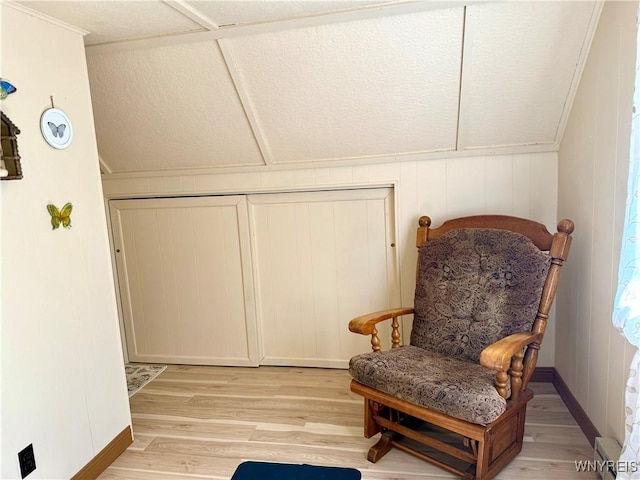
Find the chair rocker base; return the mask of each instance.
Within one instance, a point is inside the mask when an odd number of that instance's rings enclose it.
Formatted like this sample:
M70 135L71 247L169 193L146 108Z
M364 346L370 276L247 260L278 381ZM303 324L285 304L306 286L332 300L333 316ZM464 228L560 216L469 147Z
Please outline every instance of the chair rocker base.
M401 449L457 475L466 480L490 480L501 470L521 451L523 438L527 402L534 396L530 389L521 392L517 401L509 401L505 412L495 421L485 426L470 423L402 400L352 380L350 390L364 397L365 405L364 434L368 438L382 431L381 439L369 449L367 459L373 463L377 462L394 447Z

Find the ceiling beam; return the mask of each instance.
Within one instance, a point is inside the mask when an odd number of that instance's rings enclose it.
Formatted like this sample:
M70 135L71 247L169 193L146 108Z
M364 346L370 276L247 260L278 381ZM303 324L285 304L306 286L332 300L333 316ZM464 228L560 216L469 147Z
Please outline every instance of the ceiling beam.
M217 23L190 5L184 0L163 0L167 5L179 12L208 30L213 31L218 30L219 26Z
M270 171L348 167L363 165L385 164L405 162L448 159L453 158L481 157L535 153L558 152L557 146L552 144L533 144L529 145L498 146L460 151L453 150L441 151L408 152L370 156L333 158L317 160L306 160L298 162L283 162L264 165L228 166L213 167L183 168L177 167L172 169L144 171L115 172L103 175L103 179L124 179L200 175L255 173Z
M465 11L463 24L462 45L462 55L460 68L458 110L458 116L456 138L456 150L463 151L467 149L467 146L461 139L467 131L469 122L467 116L468 108L468 99L464 88L468 85L472 73L470 66L473 53L473 42L475 23L474 15L470 15L469 9L465 7Z
M99 154L98 156L101 173L105 174L109 174L113 173L112 169L109 166Z
M568 94L565 101L556 132L555 139L555 144L559 147L562 140L580 82L587 60L590 50L604 5L604 2L596 1L594 3L589 25L585 34L582 46Z
M463 17L461 37L462 49L460 57L460 69L458 91L458 106L457 117L455 147L456 150L460 150L460 143L461 119L463 116L463 87L466 74L465 73L465 60L469 53L466 49L470 49L468 39L466 35L468 10L465 5Z
M273 21L249 24L243 24L220 27L214 30L203 32L187 32L169 35L163 35L141 39L133 39L90 45L86 47L87 54L102 52L121 51L159 47L184 43L213 41L220 39L274 32L339 23L415 13L441 9L454 8L458 9L470 4L487 3L482 0L475 0L462 2L453 0L438 1L424 0L402 0L393 2L337 11L320 13L306 16ZM185 6L184 2L171 1L172 7L178 5ZM195 18L190 17L195 21L202 24ZM186 4L189 9L196 10Z
M252 132L262 156L265 164L268 165L272 164L272 157L262 130L252 102L245 87L242 77L237 67L230 42L224 39L219 39L218 44L226 66Z

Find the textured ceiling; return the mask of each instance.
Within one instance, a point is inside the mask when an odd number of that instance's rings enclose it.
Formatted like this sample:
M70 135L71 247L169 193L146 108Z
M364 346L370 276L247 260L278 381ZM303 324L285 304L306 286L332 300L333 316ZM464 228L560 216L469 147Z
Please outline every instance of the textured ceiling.
M89 57L89 69L100 157L117 171L164 169L180 166L197 167L227 165L242 165L263 164L262 159L216 41L174 45L123 52L110 52L103 55Z
M557 149L602 5L597 2L511 2L439 3L427 1L374 2L370 1L158 1L21 2L26 6L91 32L85 38L99 150L104 169L113 173L187 168L255 166L331 160L337 161L414 153L505 151L528 151L531 147Z
M592 16L593 4L585 2L537 2L524 4L513 3L476 5L468 8L465 41L466 45L461 102L461 122L459 148L472 148L501 145L552 144L556 141L560 122L572 84L578 80L576 68L581 52L585 45L585 33Z
M139 38L204 30L202 26L161 1L94 1L90 0L80 1L27 1L19 2L26 6L83 29L89 32L85 38L85 44L89 45L125 39Z
M445 150L455 150L460 64L461 60L463 9L452 9L343 23L235 38L229 41L242 83L252 104L274 162L287 162L335 158L386 155L402 152Z

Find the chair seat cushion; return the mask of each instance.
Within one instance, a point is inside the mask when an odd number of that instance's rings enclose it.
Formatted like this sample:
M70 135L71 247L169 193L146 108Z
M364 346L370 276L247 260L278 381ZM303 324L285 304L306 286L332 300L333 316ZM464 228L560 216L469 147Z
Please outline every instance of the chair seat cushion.
M388 351L357 355L350 360L349 372L356 381L416 405L423 406L472 423L485 425L497 419L506 409L506 401L498 394L494 384L495 373L479 365L449 357L414 346L405 346Z

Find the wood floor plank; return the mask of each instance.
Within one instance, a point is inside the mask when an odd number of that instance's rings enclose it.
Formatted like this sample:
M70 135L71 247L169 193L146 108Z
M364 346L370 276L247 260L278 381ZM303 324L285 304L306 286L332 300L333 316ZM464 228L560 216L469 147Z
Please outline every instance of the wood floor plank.
M552 383L538 382L530 382L529 387L535 392L536 396L544 395L549 394L557 395L558 393Z
M142 433L143 438L172 435L184 437L212 438L232 440L248 440L255 431L255 426L243 425L228 425L197 422L188 420L169 420L165 418L160 419L156 418L137 418L132 418L136 441ZM151 438L145 447L151 442Z
M579 446L585 446L585 436L580 428L576 425L567 425L563 426L549 425L539 425L527 424L525 427L525 436L530 436L534 442L548 444L557 444ZM590 446L587 442L586 445Z
M248 442L210 441L164 438L166 437L157 437L144 451L161 453L170 456L175 454L182 455L204 457L240 458L250 460L289 463L302 463L322 465L350 465L355 468L363 468L367 467L367 461L358 449L347 450L343 448L299 445L290 449L288 444Z
M255 460L340 466L356 468L361 471L363 480L434 480L459 478L437 467L395 448L374 465L366 460L367 451L377 440L377 436L367 440L363 436L363 399L349 391L350 376L346 370L290 367L268 367L250 368L171 365L158 377L130 399L135 441L119 459L101 475L100 480L190 480L202 478L229 480L240 463L247 460ZM595 474L576 472L575 462L592 458L591 447L551 384L531 383L535 396L528 406L523 451L495 478L499 480L560 479L595 480Z
M109 467L100 477L101 480L198 480L202 479L219 480L228 480L228 476L188 474L179 474L169 473L165 471L148 471L115 467Z
M230 479L237 467L243 459L237 458L214 456L201 456L191 455L169 454L165 451L151 451L139 452L125 451L111 466L127 469L141 470L153 472L166 472L172 474L191 474L215 476L224 476ZM102 476L98 478L102 480Z
M547 394L543 394L541 395L535 395L533 399L527 404L527 414L529 411L544 412L568 412L567 408L561 398L558 394L551 395Z
M534 411L532 408L532 411L527 410L526 421L532 424L541 425L551 424L569 426L575 425L575 420L569 412L554 412Z
M158 394L202 395L221 396L225 397L232 396L256 396L260 397L269 396L274 396L281 393L281 386L249 385L244 385L236 382L228 383L213 384L193 382L183 382L177 383L173 380L158 379L151 384L145 389L145 393Z
M361 471L361 480L440 480L459 479L459 477L454 476L444 471L441 473L431 473L427 474L413 473L408 473L404 472L400 473L388 472L380 472L364 470L365 471Z
M186 397L178 395L179 396L174 395L160 394L149 393L143 389L130 398L130 404L132 405L154 403L152 404L163 403L181 405L186 405L190 401L193 396ZM153 392L153 387L149 389Z
M541 425L553 425L576 426L575 420L562 401L559 395L543 395L535 397L527 404L526 419L526 423Z
M341 385L337 387L329 387L324 385L320 386L312 386L304 385L292 386L288 385L279 387L276 396L294 397L298 398L302 397L330 399L337 400L337 399L352 400L361 404L363 403L363 398L360 396L350 391L347 381L346 385Z
M128 448L133 451L143 451L154 439L156 435L150 434L144 434L143 432L139 432L135 434L133 442Z
M303 431L282 431L254 430L249 439L254 442L289 444L293 446L300 445L315 446L313 445L350 449L360 451L370 448L371 440L365 439L362 435L356 436L335 435L321 434Z
M236 397L231 401L237 406L241 408L280 412L282 411L307 413L311 410L317 414L329 414L346 413L355 416L362 412L362 405L359 403L352 403L336 402L331 399L318 400L301 397L297 397L293 398L289 397L271 398L266 397L258 398ZM230 400L225 398L198 395L193 397L188 403L191 405L216 409L228 408Z
M383 475L382 478L387 475L391 478L396 477L401 479L405 475L417 474L424 475L426 478L440 480L441 478L450 479L458 479L460 478L434 465L398 449L393 449L375 464L367 462L367 467L359 470L364 474L370 475L378 473ZM369 446L377 441L377 437L374 439L369 439ZM362 452L366 457L367 449Z
M305 417L305 415L295 412L265 412L258 409L230 408L222 412L216 412L207 407L190 406L190 408L183 408L179 406L163 404L152 404L148 405L138 405L134 411L132 407L132 413L140 413L155 411L164 415L189 416L196 419L213 419L229 421L237 421L248 422L253 424L266 423L280 424L285 423L302 426L311 419ZM334 419L336 422L340 419Z
M548 462L537 460L528 460L516 458L495 477L496 480L538 480L542 479L557 480L595 480L601 477L592 472L578 472L574 462Z
M521 452L517 458L548 461L552 462L559 461L571 462L572 464L577 460L590 459L593 455L593 449L588 443L579 445L566 445L559 443L554 444L548 443L539 443L534 441L525 443Z

